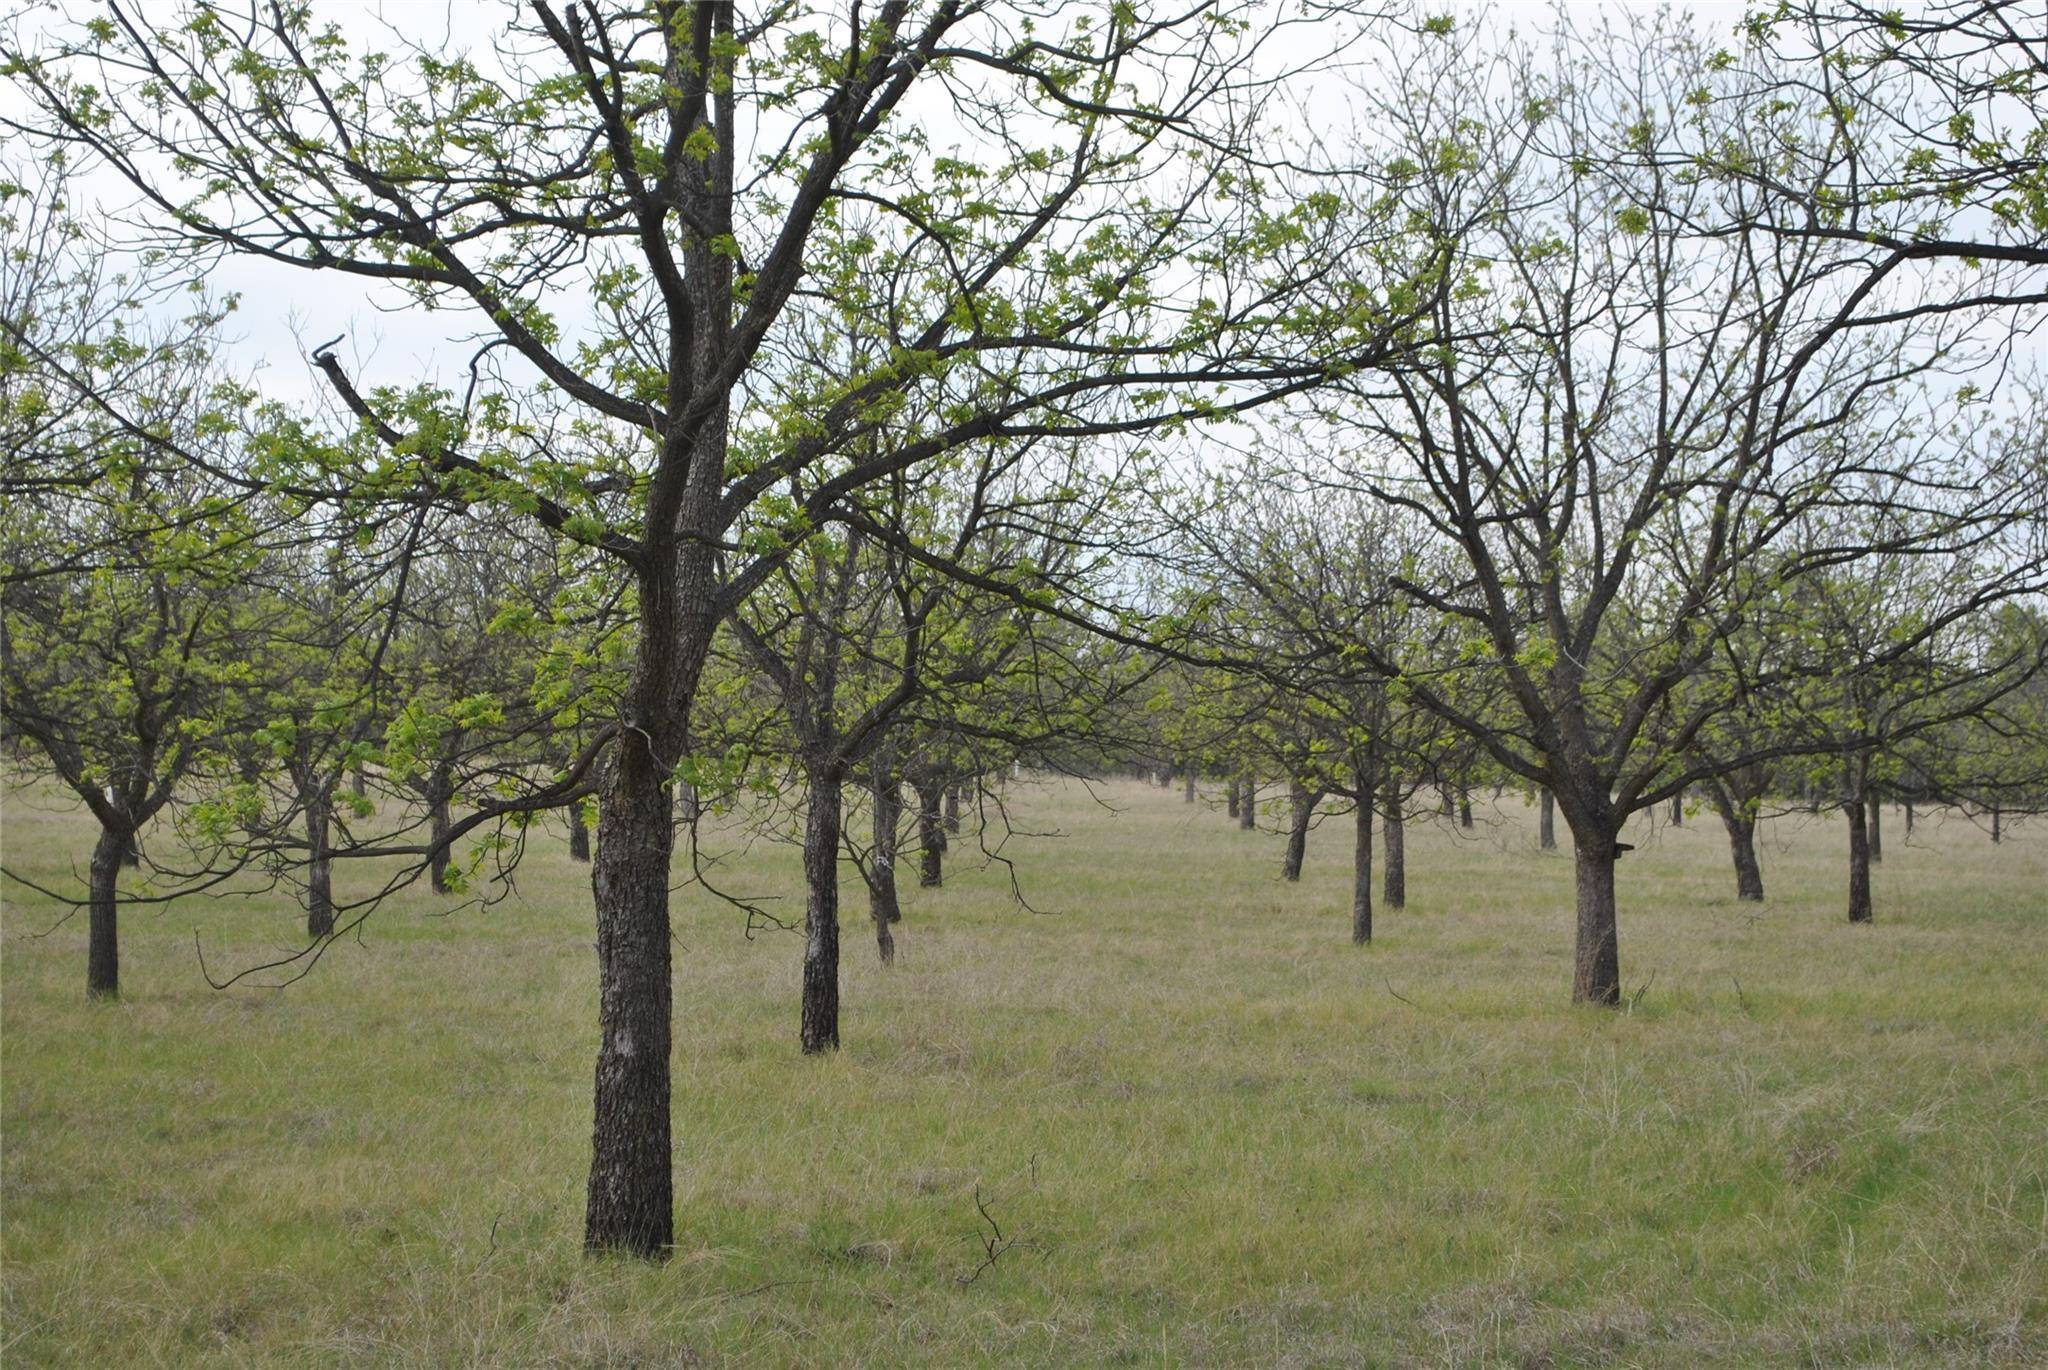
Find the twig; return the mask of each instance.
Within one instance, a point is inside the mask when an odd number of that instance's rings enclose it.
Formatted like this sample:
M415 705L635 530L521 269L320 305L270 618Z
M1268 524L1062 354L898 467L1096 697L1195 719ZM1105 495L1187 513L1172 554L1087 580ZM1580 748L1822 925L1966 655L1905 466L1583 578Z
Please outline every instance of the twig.
M1383 976L1383 984L1389 994L1400 1002L1419 1009L1423 1007L1414 1001L1409 999L1393 989L1389 980Z
M1656 972L1654 969L1645 981L1632 995L1629 1000L1628 1011L1632 1014L1640 1003L1650 987L1654 982Z
M1006 1238L990 1212L977 1184L975 1191L975 1203L980 1216L988 1225L991 1235L981 1238L985 1254L981 1263L970 1273L956 1277L956 1282L964 1287L973 1283L986 1271L994 1267L1000 1256L1014 1244L1014 1238Z

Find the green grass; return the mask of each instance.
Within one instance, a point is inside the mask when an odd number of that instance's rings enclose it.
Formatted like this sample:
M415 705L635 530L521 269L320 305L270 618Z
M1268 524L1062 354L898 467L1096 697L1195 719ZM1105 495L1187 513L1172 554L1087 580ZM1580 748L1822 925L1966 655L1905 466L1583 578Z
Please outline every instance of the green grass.
M552 834L519 872L519 897L483 910L408 890L292 989L210 991L193 960L196 927L216 968L293 946L299 916L286 892L126 915L121 1002L86 1002L82 918L38 941L55 910L17 886L6 888L2 1036L5 1364L413 1364L1847 1364L2048 1363L2048 824L2017 828L2000 847L1960 816L1925 819L1910 845L1892 812L1873 928L1848 926L1840 820L1779 821L1763 843L1770 904L1738 906L1718 824L1636 825L1621 876L1627 1012L1570 1006L1570 859L1535 852L1525 809L1484 812L1478 834L1411 828L1409 909L1380 912L1372 949L1348 946L1349 820L1318 830L1300 886L1278 881L1279 840L1152 790L1014 785L1019 824L1064 835L1010 841L1036 915L1014 905L1004 869L954 861L944 891L906 890L898 967L877 968L857 879L847 877L844 1051L820 1061L796 1053L798 945L691 890L678 897L676 1080L680 1248L666 1265L584 1260L579 1245L595 1014L590 890ZM88 849L84 821L41 792L10 791L3 814L9 867L63 879ZM791 895L795 853L762 843L722 868L728 886ZM969 1283L983 1255L977 1188L1012 1246Z

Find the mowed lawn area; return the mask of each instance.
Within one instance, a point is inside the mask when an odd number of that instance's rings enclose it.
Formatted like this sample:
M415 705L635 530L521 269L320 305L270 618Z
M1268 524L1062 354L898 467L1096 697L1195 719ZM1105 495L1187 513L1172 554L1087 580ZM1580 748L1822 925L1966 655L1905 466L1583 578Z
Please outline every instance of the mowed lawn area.
M688 887L676 895L677 1249L667 1264L585 1260L580 1239L596 1029L592 896L554 821L518 870L516 895L487 908L409 888L290 989L209 989L195 960L195 929L217 974L295 947L301 919L290 890L124 911L120 1002L85 1001L83 916L41 937L60 910L14 882L5 887L1 1110L5 1365L1349 1364L2048 1364L2048 820L2009 826L2002 845L1961 814L1887 812L1874 927L1845 923L1846 827L1838 816L1773 820L1761 844L1770 902L1739 906L1718 821L1635 822L1621 869L1623 1012L1570 1005L1571 858L1536 850L1531 810L1480 796L1478 828L1410 824L1408 908L1379 911L1373 947L1348 945L1351 820L1324 819L1299 886L1278 879L1282 840L1145 785L1009 784L1015 876L960 838L940 891L917 890L908 857L897 966L878 968L860 880L845 867L844 1051L822 1060L797 1053L799 943ZM4 802L5 864L45 884L84 869L90 821L47 791L10 788ZM717 881L795 919L796 849L712 836ZM337 892L364 893L382 876L344 866Z

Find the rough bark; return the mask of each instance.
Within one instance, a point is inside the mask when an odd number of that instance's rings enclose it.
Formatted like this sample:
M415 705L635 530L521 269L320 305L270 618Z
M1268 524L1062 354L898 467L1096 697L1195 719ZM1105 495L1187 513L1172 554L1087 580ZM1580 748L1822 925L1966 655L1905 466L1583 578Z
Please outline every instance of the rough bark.
M326 794L317 794L307 801L305 816L305 828L308 845L307 910L306 928L309 938L322 938L332 935L334 924L329 846L330 800Z
M1616 842L1613 832L1574 833L1577 908L1573 1002L1618 1005L1621 997L1618 952L1617 909L1615 887Z
M1870 880L1870 848L1866 806L1860 796L1852 796L1844 806L1849 819L1850 859L1849 884L1849 921L1853 923L1868 923L1873 921Z
M1405 908L1405 827L1399 782L1390 775L1386 781L1382 809L1384 824L1385 872L1383 880L1383 899L1390 909Z
M590 830L580 801L569 808L569 855L573 861L587 863L591 860Z
M587 1197L585 1249L661 1256L674 1245L673 1187L671 1154L670 1050L672 995L668 886L673 837L669 797L663 784L668 768L636 733L628 733L608 774L602 796L592 878L597 913L600 1043L595 1072L592 1165Z
M1555 798L1553 793L1547 786L1541 788L1539 799L1539 843L1542 850L1554 850L1557 846L1555 830Z
M816 767L808 777L809 792L804 847L804 869L806 885L806 922L802 980L800 1038L804 1054L815 1054L839 1048L839 962L838 859L842 820L843 784L839 771L829 767Z
M123 855L131 836L129 832L103 826L94 848L89 867L89 919L87 989L88 997L112 999L119 995L118 910L118 875Z

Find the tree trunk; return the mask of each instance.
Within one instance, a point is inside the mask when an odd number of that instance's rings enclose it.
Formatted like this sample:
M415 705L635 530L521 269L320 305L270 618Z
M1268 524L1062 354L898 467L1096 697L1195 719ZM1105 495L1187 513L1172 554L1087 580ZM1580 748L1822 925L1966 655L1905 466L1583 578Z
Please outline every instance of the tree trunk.
M1184 802L1191 805L1197 802L1197 782L1195 768L1191 765L1185 769L1184 778Z
M446 772L437 769L430 779L429 799L430 807L430 839L434 846L434 852L430 859L430 884L435 893L449 892L448 871L451 863L448 847L444 845L451 823L449 804L453 784Z
M1354 880L1352 914L1352 940L1355 945L1367 945L1372 939L1372 883L1373 843L1372 824L1373 810L1371 777L1369 772L1358 776L1358 796L1355 814Z
M804 849L804 868L806 884L806 932L803 965L800 1035L802 1052L809 1055L839 1048L839 980L838 860L842 817L842 777L836 769L822 766L811 771Z
M919 783L912 785L919 801L920 888L937 888L943 885L943 858L948 846L942 815L942 788L935 784Z
M1729 840L1736 876L1738 900L1762 903L1765 897L1761 871L1755 848L1756 818L1745 808L1738 808L1736 801L1721 780L1709 781L1710 801L1723 822Z
M902 920L895 878L895 868L901 803L899 782L896 776L878 769L871 782L872 798L872 847L868 876L871 915L875 928L880 961L885 966L893 964L895 945L891 925Z
M1868 842L1871 862L1880 864L1883 858L1881 821L1882 817L1882 804L1879 792L1874 787L1868 796L1867 807Z
M1241 782L1236 778L1231 778L1226 784L1227 798L1227 815L1231 820L1240 818Z
M1998 845L2001 841L2001 807L1995 804L1991 808L1991 842Z
M961 786L957 783L947 787L944 808L944 826L947 833L955 836L961 831Z
M367 796L367 782L366 771L364 767L358 766L353 769L351 779L351 789L354 796L359 799Z
M680 780L675 786L676 794L676 815L679 822L693 827L701 818L701 800L695 784Z
M1555 798L1553 793L1547 786L1541 788L1539 799L1539 843L1542 850L1554 850L1557 845L1555 831Z
M668 889L673 839L671 802L664 785L669 770L636 731L626 732L602 790L592 880L596 908L601 1042L595 1071L593 1149L586 1215L585 1247L592 1252L617 1250L645 1256L663 1255L674 1243L670 1086L672 982Z
M1615 886L1616 840L1612 833L1601 833L1590 837L1574 832L1576 870L1577 912L1573 1002L1618 1006L1621 997L1618 952L1617 913Z
M1903 801L1903 809L1906 834L1909 841L1913 833L1915 820L1915 810L1913 801L1909 798Z
M578 801L569 807L569 855L573 861L587 863L591 860L590 833L582 802Z
M1390 775L1386 780L1382 810L1384 821L1385 872L1383 880L1383 895L1386 905L1391 909L1405 908L1405 828L1399 782Z
M1849 819L1850 856L1849 897L1849 920L1853 923L1868 923L1873 921L1870 881L1870 850L1866 805L1861 796L1852 795L1844 806Z
M1684 794L1682 789L1670 798L1669 820L1672 827L1682 827L1684 823Z
M1247 775L1240 779L1241 795L1238 809L1239 825L1241 830L1251 831L1256 827L1256 787L1252 778Z
M1459 816L1460 826L1468 831L1474 827L1473 812L1470 799L1468 794L1461 792L1459 798Z
M322 792L309 799L306 806L305 823L309 854L306 930L309 938L316 939L331 936L334 926L331 881L331 866L328 843L331 799Z
M1289 833L1283 861L1283 877L1289 881L1298 881L1301 875L1309 826L1320 795L1297 782L1291 782L1289 799L1290 807L1290 820Z
M113 828L102 827L91 857L89 872L89 925L87 987L88 997L115 999L119 994L118 909L118 875L124 853L132 835Z

